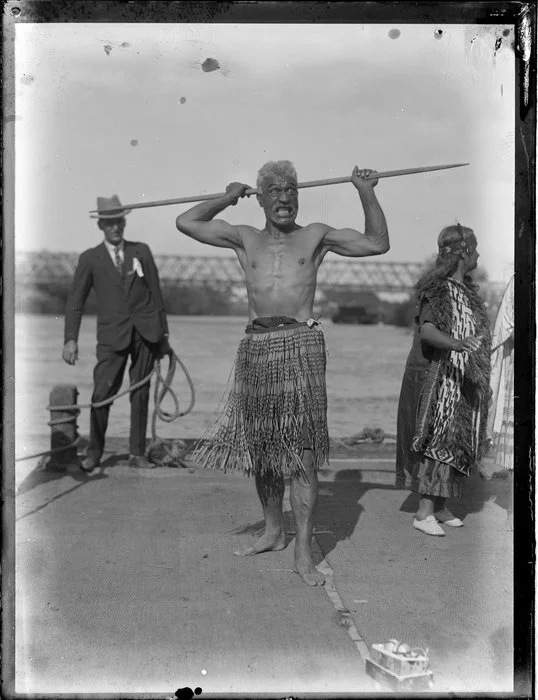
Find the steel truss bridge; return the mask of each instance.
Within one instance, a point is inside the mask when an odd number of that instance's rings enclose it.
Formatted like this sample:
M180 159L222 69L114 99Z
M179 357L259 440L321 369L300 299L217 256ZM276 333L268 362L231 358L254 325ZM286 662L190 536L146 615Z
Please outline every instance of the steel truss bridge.
M411 290L423 268L423 263L403 263L374 261L369 258L355 259L346 258L337 259L325 258L318 272L318 289L367 290L378 292L407 292ZM244 274L236 257L174 256L155 255L155 260L162 283L168 286L189 285L206 285L212 287L228 289L244 285ZM17 251L15 262L15 281L17 285L34 286L71 283L79 255L79 253L33 252Z

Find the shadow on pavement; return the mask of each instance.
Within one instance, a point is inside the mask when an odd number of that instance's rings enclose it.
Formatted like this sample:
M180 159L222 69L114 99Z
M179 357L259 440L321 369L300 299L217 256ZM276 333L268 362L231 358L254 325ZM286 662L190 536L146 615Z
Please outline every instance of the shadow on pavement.
M322 549L325 556L335 548L339 541L349 539L353 534L364 509L360 502L365 493L371 489L382 490L397 490L394 486L377 483L364 482L360 471L356 469L350 469L337 472L333 481L319 481L319 495L314 524L314 534L322 538ZM264 519L232 529L233 534L259 536L264 532ZM284 518L286 533L286 547L295 535L295 524L292 511L287 509L284 513Z
M81 470L78 464L68 465L66 469L56 469L45 466L38 467L33 471L22 481L17 489L17 495L22 495L39 486L64 479L77 481L80 486L96 476L96 472L89 474ZM104 474L100 478L106 478Z
M397 490L395 486L378 483L364 481L360 470L353 469L345 469L337 472L333 481L327 482L320 482L320 489L314 530L320 540L321 547L325 557L337 546L338 542L349 539L353 534L364 510L360 502L364 495L371 489L393 491Z
M67 465L65 469L52 467L49 463L37 467L22 481L17 489L17 495L21 495L41 485L67 478L73 479L81 484L97 477L102 478L107 478L103 471L104 469L126 464L129 457L127 453L117 453L109 456L91 473L84 472L80 467L80 461Z
M78 466L70 465L66 471L43 468L37 468L22 482L17 490L17 497L21 496L33 489L42 485L53 482L59 482L63 479L65 484L75 481L74 485L56 494L48 500L38 505L17 518L16 521L19 521L42 510L52 503L73 492L82 486L91 481L108 478L104 473L96 473L88 474L82 471Z

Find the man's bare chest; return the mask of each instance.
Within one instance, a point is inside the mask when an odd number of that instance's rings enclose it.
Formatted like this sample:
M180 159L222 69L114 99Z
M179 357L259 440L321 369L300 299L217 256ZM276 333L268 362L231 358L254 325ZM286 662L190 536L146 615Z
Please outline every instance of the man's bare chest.
M314 267L315 261L315 246L303 236L291 238L282 237L278 239L268 238L262 238L249 242L245 247L243 265L246 272L275 275L294 273L298 274Z

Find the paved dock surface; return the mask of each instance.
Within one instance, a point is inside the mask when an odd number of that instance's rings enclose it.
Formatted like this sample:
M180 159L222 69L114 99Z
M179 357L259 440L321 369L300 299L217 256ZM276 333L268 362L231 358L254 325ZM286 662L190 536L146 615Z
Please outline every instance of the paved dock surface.
M250 542L263 525L253 481L237 474L181 469L133 470L112 457L89 477L73 466L65 474L36 468L18 471L16 501L16 574L17 578L16 691L24 694L141 693L172 696L178 687L201 687L203 696L357 695L381 690L365 673L364 662L370 644L394 638L428 649L435 682L433 692L510 692L512 688L513 625L512 534L498 528L504 518L509 486L502 478L485 481L477 475L469 480L464 500L452 509L466 523L462 529L448 529L445 538L429 537L411 528L415 504L408 493L394 488L394 461L389 452L365 451L362 457L338 455L320 476L320 495L315 528L316 563L329 575L328 587L309 588L293 572L293 524L286 496L288 548L247 558L235 558L232 550Z

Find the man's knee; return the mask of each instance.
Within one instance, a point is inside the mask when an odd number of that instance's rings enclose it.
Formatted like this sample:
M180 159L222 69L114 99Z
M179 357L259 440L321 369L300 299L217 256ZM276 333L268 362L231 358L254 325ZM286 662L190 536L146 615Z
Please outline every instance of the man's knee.
M100 349L97 354L98 361L94 368L93 374L94 386L94 393L101 397L106 398L116 391L116 387L120 387L124 374L124 363L117 353L109 351L104 351Z
M109 398L114 394L114 381L107 379L100 379L95 382L92 397L92 403L100 402Z
M313 465L314 461L313 456L313 449L309 446L303 446L302 461L303 467L304 465L305 470L312 471L313 469Z

